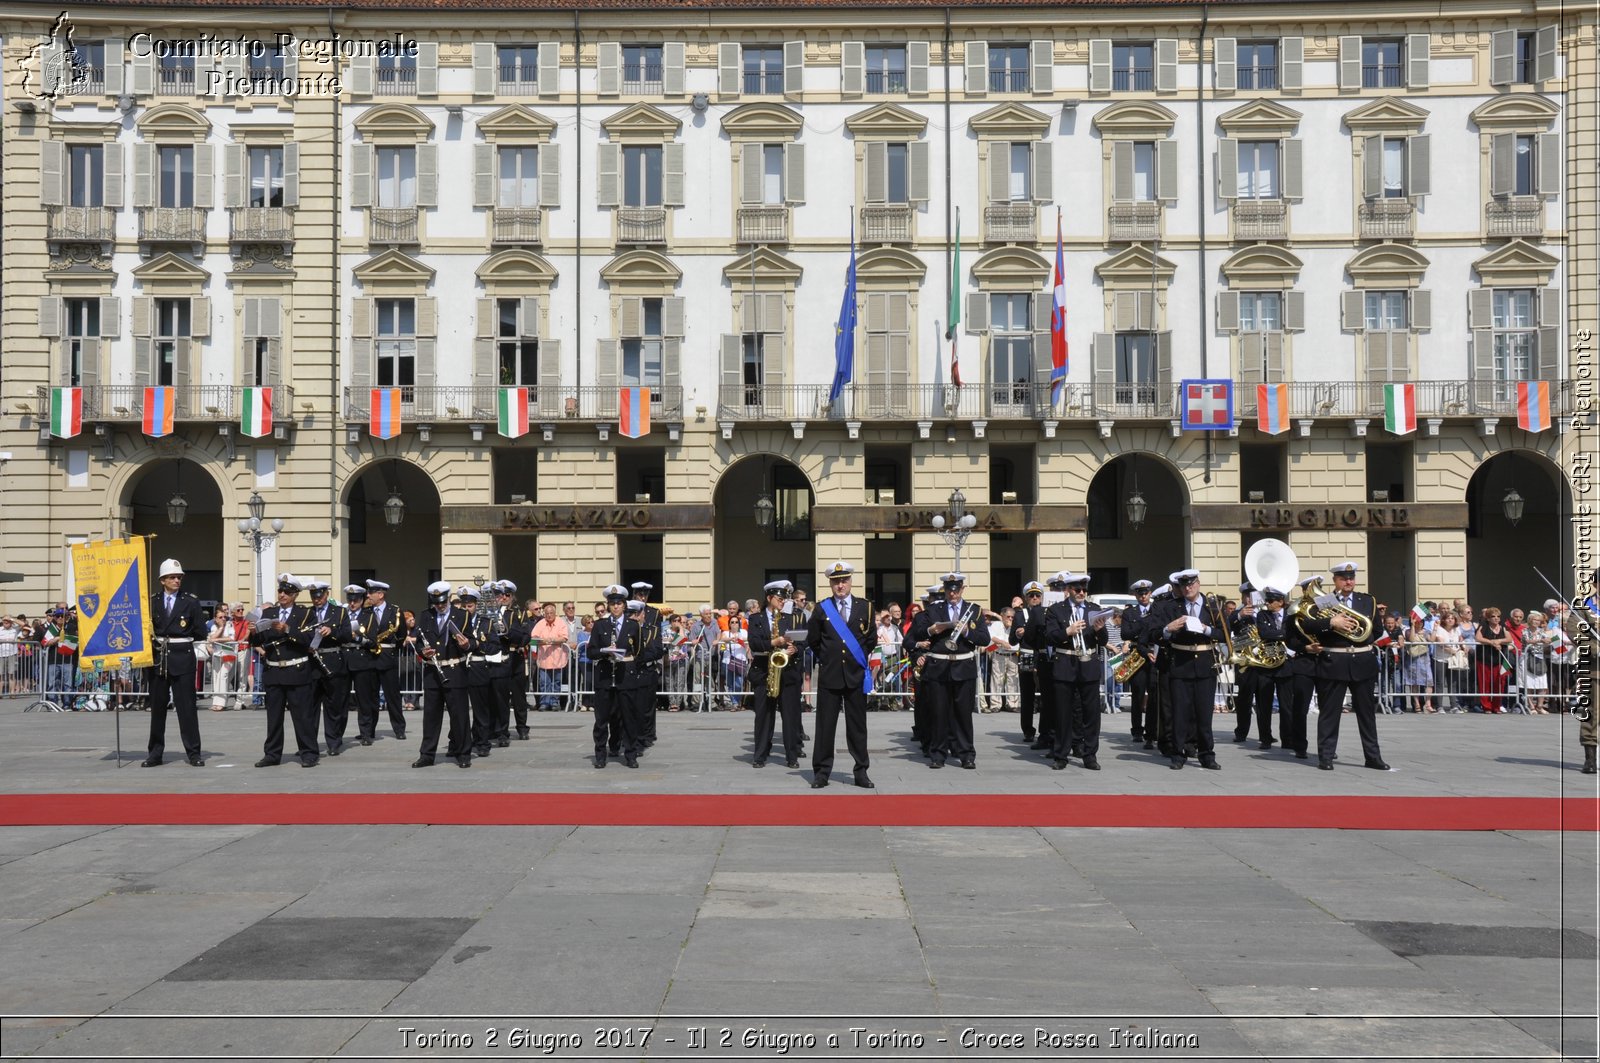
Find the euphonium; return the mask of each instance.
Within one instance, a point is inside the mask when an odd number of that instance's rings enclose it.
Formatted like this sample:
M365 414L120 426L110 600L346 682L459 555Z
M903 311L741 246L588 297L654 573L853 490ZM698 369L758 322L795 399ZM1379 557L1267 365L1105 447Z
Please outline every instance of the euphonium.
M1343 615L1355 621L1358 626L1355 634L1345 635L1335 630L1331 632L1356 644L1366 643L1372 632L1372 619L1352 609L1346 608L1330 597L1326 604L1319 604L1316 600L1322 584L1321 576L1309 581L1294 609L1294 614L1297 622L1306 619L1328 620L1337 615ZM1299 629L1305 635L1303 624Z
M1113 674L1114 680L1118 683L1126 683L1128 679L1143 667L1146 662L1144 655L1136 648L1129 644L1122 663L1118 665Z
M768 658L768 665L766 691L769 699L778 697L781 683L781 672L789 660L789 655L784 651L780 649L771 651Z
M1234 643L1234 651L1231 658L1231 663L1239 667L1254 667L1266 669L1274 669L1284 664L1288 658L1283 643L1264 644L1255 628L1251 626L1244 629Z

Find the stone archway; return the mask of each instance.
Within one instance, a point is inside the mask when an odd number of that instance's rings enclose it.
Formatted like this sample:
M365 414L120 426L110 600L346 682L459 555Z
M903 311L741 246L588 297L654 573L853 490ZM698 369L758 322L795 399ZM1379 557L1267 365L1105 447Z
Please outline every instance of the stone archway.
M1170 572L1187 567L1190 562L1189 496L1181 477L1167 462L1146 454L1125 454L1108 461L1092 479L1087 494L1088 516L1087 565L1092 577L1091 592L1125 593L1132 580L1147 579L1159 585ZM1144 500L1145 511L1143 523L1135 529L1129 513L1129 500L1135 493Z
M225 524L222 511L222 493L215 479L203 466L189 458L151 459L124 488L124 512L129 514L127 529L131 535L156 535L152 550L156 564L167 557L179 560L185 571L184 589L208 605L223 600L248 583L248 574L231 579L226 572ZM168 512L177 497L184 501L182 523L174 526ZM154 573L150 584L155 587Z
M1505 614L1512 608L1533 608L1550 596L1549 590L1532 570L1535 565L1567 595L1573 594L1569 561L1573 547L1571 533L1572 497L1561 471L1544 455L1521 449L1503 451L1487 459L1476 470L1465 489L1468 514L1465 572L1462 579L1469 602L1477 609L1498 605ZM1513 488L1522 499L1522 517L1514 525L1505 514L1506 496Z
M815 499L815 489L801 467L783 458L763 453L742 458L722 472L713 494L715 559L712 585L718 606L730 599L760 598L764 583L783 577L814 593L818 570L810 515ZM755 502L765 492L774 505L772 526L764 530L756 525Z
M442 577L442 543L439 493L430 475L412 462L396 458L375 460L359 469L348 482L345 500L349 515L347 523L348 575L344 582L375 578L390 584L389 599L402 608L422 608L427 584ZM390 498L397 498L403 505L403 516L398 525L389 522Z

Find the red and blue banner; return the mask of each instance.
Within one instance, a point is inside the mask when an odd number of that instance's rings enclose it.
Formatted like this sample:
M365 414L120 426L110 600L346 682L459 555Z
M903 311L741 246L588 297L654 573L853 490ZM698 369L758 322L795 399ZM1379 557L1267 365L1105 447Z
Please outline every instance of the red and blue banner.
M1227 431L1233 429L1233 393L1231 380L1201 379L1183 380L1180 388L1182 428L1186 430Z
M172 434L174 427L175 399L175 389L169 386L145 387L143 394L143 433L153 438L160 438Z
M619 403L619 431L622 436L629 438L640 438L650 433L650 406L651 392L649 387L625 387L620 390Z
M1517 383L1517 405L1518 427L1525 431L1532 433L1541 432L1551 427L1549 381L1523 381Z
M1281 434L1289 429L1289 397L1287 384L1257 384L1257 427L1260 432L1270 435Z
M371 389L369 431L374 438L385 440L393 438L400 433L402 422L402 389L396 387Z
M1065 384L1068 368L1068 347L1066 327L1066 303L1064 281L1064 264L1060 210L1058 209L1058 232L1053 284L1051 327L1051 346L1052 366L1050 376L1052 406L1056 403Z

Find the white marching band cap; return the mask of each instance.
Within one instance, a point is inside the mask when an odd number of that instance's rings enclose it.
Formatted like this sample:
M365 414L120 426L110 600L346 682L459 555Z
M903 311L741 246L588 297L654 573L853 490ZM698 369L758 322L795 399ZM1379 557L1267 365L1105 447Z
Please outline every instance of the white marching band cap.
M941 578L942 583L947 586L954 584L964 584L967 580L963 573L951 571L945 574Z
M352 583L344 587L344 594L348 597L365 597L367 592L366 588L361 585Z
M1036 593L1043 595L1045 587L1037 581L1030 581L1022 587L1022 594L1025 596Z
M648 592L654 589L653 585L648 582L642 581L637 581L631 584L631 588L634 593L644 592Z
M608 600L619 598L626 599L629 595L628 589L620 584L611 584L604 588L603 595Z
M178 560L169 558L162 561L159 571L159 578L164 578L170 575L184 576L184 572L180 563Z
M496 586L501 594L515 594L518 590L517 585L512 581L508 579L498 581Z
M366 588L370 591L386 591L391 588L387 583L373 579L369 579L365 581Z
M1047 583L1052 586L1065 586L1071 577L1072 574L1067 570L1061 570L1048 577Z
M1287 600L1286 592L1270 586L1262 588L1261 592L1265 601L1280 600Z
M1354 577L1357 571L1357 566L1354 562L1346 560L1339 563L1331 567L1330 571L1333 575Z
M843 560L839 560L830 565L824 572L825 577L830 580L852 576L855 570L851 564Z
M776 580L764 584L764 591L767 595L778 594L785 594L792 590L792 583L786 580Z
M1187 583L1199 581L1201 575L1197 569L1189 568L1174 574L1171 580L1175 586L1180 586Z
M646 608L646 603L636 600L630 600L627 604L627 608L629 612L642 611Z
M1164 584L1154 590L1152 597L1157 599L1170 597L1172 592L1171 584Z
M1131 591L1136 594L1146 592L1153 590L1153 583L1148 580L1138 580L1131 585Z
M943 594L943 588L942 584L932 584L926 589L925 598L936 598Z
M426 592L431 599L436 598L440 599L448 597L451 592L451 586L449 582L441 580L429 584L426 589Z
M289 591L297 594L304 589L303 585L295 576L287 572L278 574L278 589L281 591Z
M331 590L331 584L327 581L318 579L305 582L305 587L314 593L320 592L325 593Z
M1320 577L1312 576L1301 580L1297 585L1302 590L1308 589L1311 584L1319 579Z
M1256 590L1252 583L1247 580L1247 581L1241 583L1239 589L1240 594L1248 594Z
M1085 573L1076 574L1068 572L1066 581L1069 586L1081 584L1085 586L1089 584L1091 578L1089 574Z
M464 585L457 588L457 596L461 598L470 598L475 601L480 599L480 593L477 588L469 585Z

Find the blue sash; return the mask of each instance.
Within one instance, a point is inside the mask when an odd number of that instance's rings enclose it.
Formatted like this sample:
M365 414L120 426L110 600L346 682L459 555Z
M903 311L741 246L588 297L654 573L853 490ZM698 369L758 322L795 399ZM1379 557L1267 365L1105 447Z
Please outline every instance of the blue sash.
M833 602L833 598L829 595L818 603L828 621L832 626L854 659L863 668L863 692L870 695L873 690L872 670L868 666L866 656L857 638L844 621Z

